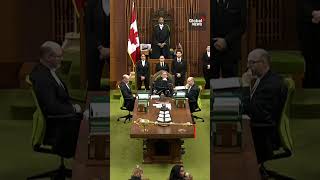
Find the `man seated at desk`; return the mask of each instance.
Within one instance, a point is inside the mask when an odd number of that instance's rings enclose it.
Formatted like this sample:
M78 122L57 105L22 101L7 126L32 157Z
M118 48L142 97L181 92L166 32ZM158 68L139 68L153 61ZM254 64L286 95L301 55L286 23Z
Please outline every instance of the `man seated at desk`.
M273 155L273 150L279 146L280 139L278 133L278 129L277 124L280 120L287 94L287 87L285 86L283 78L270 70L271 58L268 52L263 49L255 49L248 54L248 63L247 61L248 71L242 75L242 84L244 88L244 103L245 113L247 113L251 119L251 127L254 144L258 162L260 165L266 161L271 159ZM250 87L252 79L256 76L254 85ZM263 166L259 169L263 171Z
M196 84L194 83L194 79L193 77L189 77L187 80L187 82L186 89L187 87L186 97L188 98L189 104L190 109L191 113L195 111L198 107L198 102L197 102L199 94L199 90L200 91Z
M133 111L134 107L135 100L135 96L133 95L130 87L129 86L129 82L130 76L126 74L125 75L124 73L123 78L120 84L119 85L122 95L124 99L124 107L126 107L129 111Z
M65 157L72 157L75 152L81 118L81 107L77 104L72 104L67 87L62 81L56 73L56 70L60 67L63 56L63 50L58 43L50 41L46 41L40 48L40 63L34 67L30 75L30 79L32 83L39 105L46 119L46 137L50 137L51 141L48 144L54 144L55 151L56 151ZM71 117L60 119L46 118L48 117L57 115L70 115Z
M159 95L163 94L168 97L171 97L173 93L173 82L169 79L168 78L168 72L166 71L162 71L161 76L161 78L155 81L154 84L154 89L153 93Z

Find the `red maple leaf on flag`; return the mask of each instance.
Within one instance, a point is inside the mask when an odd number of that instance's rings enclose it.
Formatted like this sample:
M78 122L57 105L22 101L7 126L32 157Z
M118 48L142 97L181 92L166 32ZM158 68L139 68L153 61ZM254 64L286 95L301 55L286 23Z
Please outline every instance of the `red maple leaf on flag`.
M136 45L137 44L136 37L138 36L138 32L134 32L134 29L131 28L129 34L129 39L131 43Z

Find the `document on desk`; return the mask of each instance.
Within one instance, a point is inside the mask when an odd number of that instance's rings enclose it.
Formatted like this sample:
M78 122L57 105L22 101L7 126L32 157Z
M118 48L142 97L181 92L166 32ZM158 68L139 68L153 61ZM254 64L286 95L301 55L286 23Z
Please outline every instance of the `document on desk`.
M90 103L90 118L106 118L110 116L109 110L110 108L110 104L108 103Z
M153 104L154 107L155 105L155 107L160 109L162 106L162 104ZM169 103L164 105L169 109L170 111L171 109L171 104Z
M148 100L149 98L149 94L138 94L138 99L143 100Z
M184 86L177 86L173 89L177 91L179 90L183 90L188 89Z
M179 98L184 98L186 95L185 91L179 91L176 93L176 97Z
M158 95L151 95L151 99L160 99L160 96Z

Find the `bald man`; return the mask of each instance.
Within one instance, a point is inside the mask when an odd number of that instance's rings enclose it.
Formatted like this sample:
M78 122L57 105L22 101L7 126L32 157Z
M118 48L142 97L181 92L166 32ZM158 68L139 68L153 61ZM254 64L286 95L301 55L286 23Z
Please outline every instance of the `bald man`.
M191 113L195 111L198 107L198 103L197 102L200 90L194 82L194 78L193 77L189 77L187 80L187 86L186 84L187 90L186 96L188 99L189 105Z
M38 102L45 117L46 117L47 129L46 135L48 133L57 138L55 144L57 145L56 149L61 152L65 156L73 156L75 149L77 140L80 121L82 119L80 106L77 104L72 104L68 91L67 87L56 73L55 71L60 67L63 56L63 50L58 43L50 41L46 41L40 48L40 63L34 67L30 75L30 80L32 81L34 90L38 100ZM72 117L63 119L57 119L47 118L47 117L56 115L68 115Z
M280 120L283 107L286 100L287 92L287 88L284 83L283 78L277 74L271 71L270 66L271 62L271 58L268 52L263 49L255 49L249 53L247 63L248 71L242 75L242 83L244 87L244 93L245 97L244 104L245 111L251 119L252 134L253 136L258 162L260 164L271 158L273 154L273 148L279 146L279 137L277 133L278 129L277 124ZM250 85L253 79L256 79L254 84L251 88Z
M131 89L129 85L129 82L130 76L126 74L124 74L121 82L119 85L121 92L123 96L125 102L124 103L124 107L126 107L129 111L133 111L134 107L135 98L132 93Z

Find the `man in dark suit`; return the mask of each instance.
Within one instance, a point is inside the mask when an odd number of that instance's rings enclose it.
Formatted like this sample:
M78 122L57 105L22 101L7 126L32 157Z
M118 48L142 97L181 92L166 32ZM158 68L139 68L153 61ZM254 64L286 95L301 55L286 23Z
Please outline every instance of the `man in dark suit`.
M173 93L173 84L171 80L169 79L168 78L168 72L164 71L162 71L161 76L161 78L156 80L154 84L154 94L161 95L162 92L166 97L171 97Z
M129 86L129 79L130 79L129 75L125 74L124 76L123 74L123 78L120 84L119 85L122 95L124 99L124 107L126 107L129 111L133 111L134 107L135 100L135 96L133 95L130 87Z
M141 56L141 60L137 63L136 67L137 71L137 84L138 90L141 90L142 82L144 82L145 89L148 90L149 90L149 82L150 72L149 70L150 66L148 61L146 61L146 57L145 54L142 54Z
M156 72L159 72L157 71L163 70L169 72L169 67L165 62L165 58L162 54L161 56L160 54L159 63L156 64Z
M109 21L110 16L105 16L103 12L102 1L100 0L86 0L85 12L86 44L86 62L87 70L88 90L100 90L101 77L104 65L106 60L109 59L109 44L110 39L109 30Z
M193 77L189 77L187 80L187 86L186 84L187 89L186 96L188 99L190 109L191 113L195 111L198 107L198 98L200 90L196 84L194 83L194 79Z
M320 40L320 1L316 0L299 0L298 3L298 24L297 22L298 28L298 32L300 44L300 48L304 57L306 66L305 72L304 85L305 88L320 88L320 75L319 71L320 67L320 48L319 44Z
M287 88L282 77L270 70L271 58L267 51L260 49L256 49L248 54L248 72L244 73L242 77L242 82L244 89L244 105L245 111L251 119L252 134L254 142L258 163L260 164L270 159L273 155L273 151L279 144L279 138L277 125L280 120L282 112L287 95ZM254 78L256 79L254 85L250 88L251 83Z
M247 12L246 0L213 0L211 4L211 22L211 43L213 47L213 57L212 55L214 65L213 72L213 78L220 78L220 70L223 77L229 77L238 76L238 63L241 57L241 37L244 32L246 28Z
M77 113L81 113L81 107L77 104L72 104L67 87L55 72L60 66L63 54L63 51L59 44L51 41L46 41L40 48L40 63L34 67L30 75L30 79L32 83L39 105L46 119L46 137L53 137L54 142L50 142L57 153L66 157L71 157L74 155L77 141L80 122L83 117ZM62 120L49 118L49 116L55 116L58 115L69 115L70 117Z
M209 89L210 87L210 80L212 77L212 68L213 70L212 61L210 59L210 46L207 46L206 51L203 55L202 58L203 74L204 78L206 82L205 87L205 89Z
M187 64L186 60L183 60L182 57L182 52L181 50L177 50L176 55L178 56L173 60L172 65L172 74L174 75L175 79L175 86L182 86L184 85L185 77L187 70Z
M164 24L164 19L163 17L159 17L158 22L160 24L155 25L153 29L153 33L152 52L152 58L156 59L159 58L160 55L164 55L166 59L169 55L169 49L170 43L169 45L170 35L170 27L166 24Z

